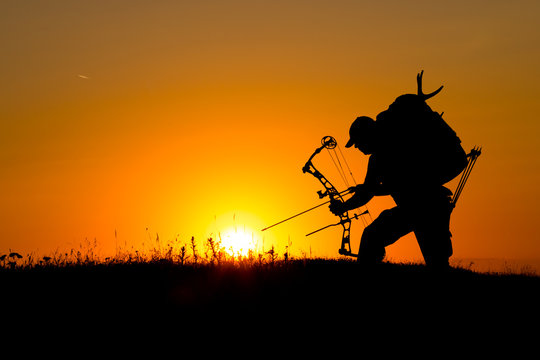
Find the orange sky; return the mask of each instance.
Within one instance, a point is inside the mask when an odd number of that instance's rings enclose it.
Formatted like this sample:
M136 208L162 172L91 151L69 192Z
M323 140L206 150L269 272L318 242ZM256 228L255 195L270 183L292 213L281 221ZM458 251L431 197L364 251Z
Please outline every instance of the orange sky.
M318 1L65 1L3 1L0 5L0 149L0 254L9 251L49 253L96 239L102 254L111 254L117 245L137 248L159 236L161 241L203 239L211 233L249 230L259 247L275 245L281 252L290 240L292 253L336 256L342 233L338 227L307 238L305 233L338 220L325 207L261 234L260 228L319 203L316 193L322 186L312 177L301 173L301 167L326 134L337 138L357 180L363 180L367 158L355 149L344 149L350 123L359 115L375 116L401 94L416 92L415 74L424 69L424 89L429 92L444 84L444 90L428 103L457 131L466 150L481 144L484 150L452 216L455 258L476 257L519 259L540 258L539 204L540 162L540 124L536 114L540 92L539 1ZM388 248L389 257L400 260L422 258L413 237L409 237ZM345 188L325 153L315 163L341 189ZM368 205L374 215L394 204L389 198L378 198ZM352 247L357 250L362 223L353 222Z

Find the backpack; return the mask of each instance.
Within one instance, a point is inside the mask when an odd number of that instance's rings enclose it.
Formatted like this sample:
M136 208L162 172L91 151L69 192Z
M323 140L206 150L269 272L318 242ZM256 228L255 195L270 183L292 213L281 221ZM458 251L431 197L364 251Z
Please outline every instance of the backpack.
M426 154L425 163L429 170L427 176L442 185L454 179L464 170L468 163L467 157L466 153L461 144L461 140L456 133L437 112L432 112L431 116L427 116L420 122L424 129L422 137L419 141L423 148Z
M445 121L440 114L431 110L424 100L414 95L402 95L385 111L379 114L376 121L383 139L383 147L387 158L392 158L391 165L394 169L388 172L393 182L403 182L428 185L443 185L458 176L467 167L467 156L456 133Z

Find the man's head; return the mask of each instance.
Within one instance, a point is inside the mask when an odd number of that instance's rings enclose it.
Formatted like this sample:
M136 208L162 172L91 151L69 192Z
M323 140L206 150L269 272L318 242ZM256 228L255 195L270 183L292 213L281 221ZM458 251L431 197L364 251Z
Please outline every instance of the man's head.
M345 146L348 148L354 145L354 146L367 155L371 154L373 151L375 141L374 137L375 133L375 122L371 117L362 116L357 118L352 124L349 131L350 138Z

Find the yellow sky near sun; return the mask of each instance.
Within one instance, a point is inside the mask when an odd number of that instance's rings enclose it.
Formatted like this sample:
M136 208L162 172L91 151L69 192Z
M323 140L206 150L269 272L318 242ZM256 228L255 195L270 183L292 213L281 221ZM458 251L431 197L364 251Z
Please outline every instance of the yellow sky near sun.
M318 203L319 183L300 169L324 135L333 135L343 147L350 123L359 115L375 116L401 94L416 92L415 74L423 69L426 92L445 84L445 89L428 103L441 113L460 136L466 149L482 144L484 150L453 216L454 252L457 257L540 258L540 233L537 228L540 172L537 109L539 95L540 31L537 27L540 5L537 1L411 1L292 1L52 1L4 1L0 6L0 77L3 83L0 92L0 251L47 252L76 246L88 239L96 239L105 253L115 250L115 241L137 247L158 232L161 240L206 238L210 229L224 231L237 223L251 228L268 249L274 242L280 249L292 242L291 250L321 256L336 256L342 232L338 227L305 239L305 233L337 220L324 207L262 234L259 229ZM388 254L395 259L421 257L412 237L394 244ZM367 159L356 150L345 149L345 155L358 181L362 181ZM320 167L340 189L346 187L332 170L333 164L321 154ZM389 198L379 198L369 205L374 215L393 204ZM357 248L362 225L353 223L353 248Z

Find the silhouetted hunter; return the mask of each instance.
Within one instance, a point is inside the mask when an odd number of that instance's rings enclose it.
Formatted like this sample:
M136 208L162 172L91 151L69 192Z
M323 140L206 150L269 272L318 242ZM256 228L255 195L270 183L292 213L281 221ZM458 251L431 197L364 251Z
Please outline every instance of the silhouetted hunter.
M422 94L422 72L417 75L418 93L401 95L384 111L377 115L376 121L368 117L358 117L352 124L349 131L350 137L346 147L354 146L365 154L370 155L366 177L364 183L356 187L354 195L348 201L331 201L330 210L337 215L364 205L370 201L374 196L391 195L397 206L382 212L378 218L364 230L359 250L358 259L361 263L372 264L381 262L385 255L385 248L413 230L426 263L429 267L446 268L452 252L451 234L449 228L450 217L452 210L451 196L452 192L443 185L461 173L467 165L467 156L456 133L446 124L441 115L431 110L425 101L441 91L442 86L431 94Z

